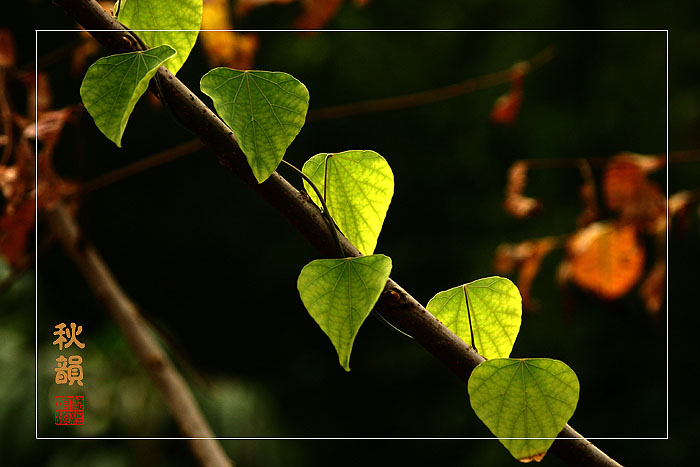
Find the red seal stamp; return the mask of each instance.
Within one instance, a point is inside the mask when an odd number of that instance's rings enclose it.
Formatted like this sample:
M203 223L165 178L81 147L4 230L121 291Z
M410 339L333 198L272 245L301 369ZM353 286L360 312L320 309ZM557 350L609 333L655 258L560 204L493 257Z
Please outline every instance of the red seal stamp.
M56 396L55 401L55 425L84 425L84 396L80 395L75 396Z

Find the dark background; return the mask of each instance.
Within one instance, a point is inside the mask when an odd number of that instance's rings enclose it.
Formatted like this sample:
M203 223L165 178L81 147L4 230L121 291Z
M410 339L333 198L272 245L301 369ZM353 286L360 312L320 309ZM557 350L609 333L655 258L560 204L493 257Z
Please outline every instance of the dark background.
M555 169L532 172L526 192L544 201L545 212L529 221L514 221L501 208L507 168L521 158L608 157L625 150L646 154L664 153L666 146L666 32L338 32L310 34L263 32L255 68L288 72L308 86L313 108L426 90L503 69L554 45L556 58L525 78L524 105L514 126L496 126L487 118L494 100L509 89L504 85L423 107L306 124L285 157L299 167L314 153L372 148L387 159L395 175L396 191L376 250L393 258L392 277L424 305L437 292L493 273L493 255L497 244L574 231L581 206L577 170ZM330 342L304 310L295 287L300 268L318 256L299 233L205 151L199 152L89 194L83 201L80 222L128 294L171 341L170 346L218 435L236 437L418 437L423 438L492 437L470 408L465 385L416 344L369 317L354 344L350 374L342 371ZM695 268L698 258L698 222L694 216L688 236L670 236L670 399L667 395L666 312L649 316L635 290L621 300L606 303L575 288L560 290L553 277L564 252L549 254L532 289L541 306L525 316L512 356L558 358L573 367L581 382L579 406L569 424L587 437L643 438L667 436L667 400L670 404L670 440L595 442L624 465L681 465L690 459L691 426L688 357L695 353ZM151 437L178 436L177 428L117 329L65 255L56 247L40 257L38 276L38 436ZM537 8L515 2L426 2L408 7L402 2L376 0L362 10L347 4L330 24L330 28L665 28L671 25L668 112L671 151L700 148L699 32L683 28L690 19L685 11L661 12L641 4L630 10L592 1L570 6L552 2ZM34 441L33 274L28 274L1 297L0 453L10 466L33 462L44 465L193 465L185 443L173 441ZM224 445L238 465L350 465L372 463L450 465L497 465L515 462L497 440L474 441L225 441ZM58 170L66 177L87 180L192 138L170 115L142 100L133 112L120 150L98 132L87 114L64 134L55 155ZM60 430L51 423L54 367L53 326L60 321L83 324L86 424L81 430ZM74 28L74 24L58 7L25 1L13 13L20 63L33 64L33 28ZM71 75L67 59L48 66L56 108L79 102L80 77ZM235 25L240 28L287 28L298 11L298 5L259 8ZM699 164L680 164L668 170L669 193L698 187ZM199 78L210 68L198 46L178 76L197 93ZM77 38L74 32L39 32L39 57ZM300 188L298 177L282 168L281 173ZM665 173L658 173L654 179L665 187ZM542 462L562 465L553 455Z

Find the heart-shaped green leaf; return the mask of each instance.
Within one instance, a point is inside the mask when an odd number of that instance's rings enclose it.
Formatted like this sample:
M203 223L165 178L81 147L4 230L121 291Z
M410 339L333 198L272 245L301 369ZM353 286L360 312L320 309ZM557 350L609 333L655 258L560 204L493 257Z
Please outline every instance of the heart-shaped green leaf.
M346 371L350 371L349 362L354 340L360 327L373 308L385 286L392 267L392 260L384 255L379 254L370 256L336 259L323 259L312 261L303 268L298 279L297 286L302 300L308 312L332 342L338 354L340 364Z
M173 74L177 73L188 57L196 41L201 24L203 9L203 0L180 0L176 1L166 0L120 0L119 5L115 5L118 20L132 30L152 30L150 31L136 31L140 38L150 47L168 45L176 50L177 54L168 60L165 65Z
M471 344L472 340L470 326L474 333L474 341L477 351L487 359L508 357L511 352L521 324L522 308L522 301L518 288L509 280L498 276L481 279L438 293L431 299L426 308L430 312L465 342Z
M80 94L84 105L102 133L119 147L124 130L136 103L146 90L150 79L154 76L160 66L169 58L175 55L177 51L166 45L145 51L119 54L101 58L88 68L80 89Z
M471 405L477 415L497 438L530 438L528 439L500 439L501 443L521 462L540 461L553 442L575 411L579 396L579 381L574 371L564 363L557 360L541 358L532 359L497 359L484 361L473 371L468 382L468 391Z
M329 212L341 231L363 254L373 254L394 190L394 179L392 171L385 159L376 152L367 150L355 150L331 154L318 154L309 159L304 165L302 170L325 196ZM313 189L304 181L305 188L314 202L320 207L321 203Z
M211 98L219 115L232 130L258 182L262 183L275 171L283 158L286 150L304 125L309 101L308 91L304 85L289 74L278 72L254 71L240 71L227 68L215 68L203 76L200 83L201 90Z

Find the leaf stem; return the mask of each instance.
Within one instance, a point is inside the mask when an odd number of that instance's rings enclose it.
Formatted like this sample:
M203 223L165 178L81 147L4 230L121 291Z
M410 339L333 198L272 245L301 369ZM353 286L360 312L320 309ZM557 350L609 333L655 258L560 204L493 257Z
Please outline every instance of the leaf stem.
M345 253L342 247L335 224L330 214L325 201L325 183L324 186L324 195L321 194L319 190L310 178L294 165L283 159L282 162L297 172L312 188L321 202L322 206L322 213L324 216L331 232L333 238L338 252L341 258L345 258Z
M325 158L324 161L324 182L323 193L323 197L324 203L326 199L327 185L327 174L328 160L334 155L331 153L327 153Z
M473 330L472 326L472 322L470 313L469 300L467 292L466 285L465 285L461 288L463 288L465 298L465 302L467 311L470 330L471 342L471 346L474 350L478 352L475 345L475 339Z

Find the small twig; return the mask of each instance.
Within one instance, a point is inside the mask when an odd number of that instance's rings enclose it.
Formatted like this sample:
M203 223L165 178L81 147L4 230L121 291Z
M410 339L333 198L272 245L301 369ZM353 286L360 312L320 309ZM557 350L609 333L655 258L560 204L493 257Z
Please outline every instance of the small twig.
M340 257L345 257L345 253L340 242L340 241L335 223L327 207L325 199L325 184L324 187L324 194L322 195L319 190L310 178L299 169L297 167L283 159L281 162L294 170L305 180L306 180L315 192L322 205L322 213L325 218L334 240Z
M114 183L152 168L166 163L195 152L205 146L200 140L195 139L170 148L118 169L96 178L85 183L84 188L84 192L91 192L97 190Z
M409 108L450 99L476 91L511 82L512 72L512 66L508 69L466 80L462 82L431 90L399 96L370 100L348 104L322 108L308 111L307 122L334 119L357 115ZM530 60L516 66L526 66L525 75L538 68L553 58L554 54L554 48L550 46L540 52Z
M123 291L110 270L94 247L81 239L82 233L61 202L53 210L44 212L51 230L62 245L71 259L80 270L98 298L105 306L122 330L142 364L164 397L165 401L183 436L201 439L189 439L190 447L201 465L232 467L232 463L216 440L203 438L214 438L214 434L209 426L185 380L158 344L147 324L135 305Z

